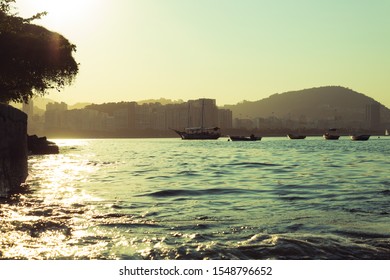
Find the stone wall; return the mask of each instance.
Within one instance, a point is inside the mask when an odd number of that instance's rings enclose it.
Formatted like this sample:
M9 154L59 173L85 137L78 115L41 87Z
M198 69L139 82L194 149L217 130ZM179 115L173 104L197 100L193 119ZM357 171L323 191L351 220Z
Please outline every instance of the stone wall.
M24 182L28 174L27 153L27 115L21 111L14 108L8 105L0 104L0 197L7 197L14 189L19 187Z

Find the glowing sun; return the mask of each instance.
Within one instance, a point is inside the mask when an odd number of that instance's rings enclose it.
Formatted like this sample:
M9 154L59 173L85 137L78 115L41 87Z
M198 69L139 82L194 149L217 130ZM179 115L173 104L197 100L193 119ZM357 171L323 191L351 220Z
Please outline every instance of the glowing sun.
M84 21L88 21L89 16L94 13L100 5L101 1L99 0L37 0L33 1L29 0L19 0L17 4L18 9L23 13L23 16L29 16L41 12L47 12L47 15L40 20L33 23L45 26L50 29L59 30L65 30L69 28L73 28Z

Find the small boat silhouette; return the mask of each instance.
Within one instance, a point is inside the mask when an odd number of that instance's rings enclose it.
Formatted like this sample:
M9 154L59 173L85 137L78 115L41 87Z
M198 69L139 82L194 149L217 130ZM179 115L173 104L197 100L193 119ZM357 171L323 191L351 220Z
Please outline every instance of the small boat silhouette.
M352 135L351 138L351 140L358 141L367 141L370 137L370 135Z

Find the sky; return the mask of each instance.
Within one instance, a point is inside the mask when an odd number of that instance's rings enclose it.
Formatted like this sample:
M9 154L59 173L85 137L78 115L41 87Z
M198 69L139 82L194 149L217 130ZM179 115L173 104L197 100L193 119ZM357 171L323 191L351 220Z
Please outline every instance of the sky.
M218 105L235 104L244 100L256 101L277 93L308 88L333 85L347 87L371 97L390 108L390 16L390 1L382 0L181 0L16 0L18 14L26 18L38 12L47 11L48 15L34 23L60 33L77 46L75 57L80 66L80 71L74 83L59 93L54 92L46 97L71 104L82 102L101 103L165 98L175 100L182 99L215 98Z

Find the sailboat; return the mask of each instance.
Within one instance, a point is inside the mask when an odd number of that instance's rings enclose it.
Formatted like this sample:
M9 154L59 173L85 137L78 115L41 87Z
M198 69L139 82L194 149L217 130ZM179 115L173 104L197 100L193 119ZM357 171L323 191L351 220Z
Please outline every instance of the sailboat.
M388 129L386 129L385 132L385 136L389 136L390 134Z
M218 139L221 135L219 131L220 129L217 127L208 128L200 127L193 127L191 128L185 128L185 130L184 131L180 131L173 129L183 140L214 140Z
M184 131L181 131L173 129L172 130L176 132L182 139L183 140L214 140L218 139L221 135L219 127L212 127L206 128L203 126L204 118L204 100L202 100L202 109L201 122L201 126L199 127L189 127L184 129Z

